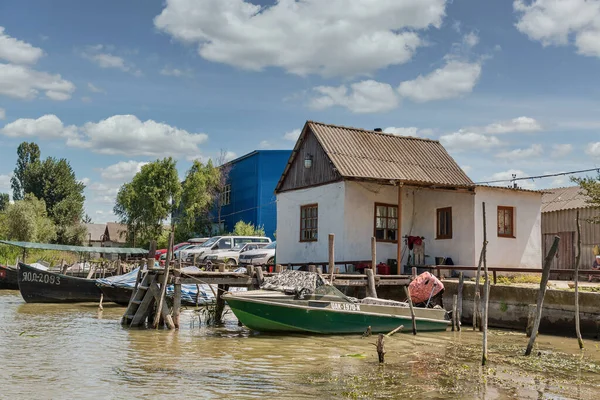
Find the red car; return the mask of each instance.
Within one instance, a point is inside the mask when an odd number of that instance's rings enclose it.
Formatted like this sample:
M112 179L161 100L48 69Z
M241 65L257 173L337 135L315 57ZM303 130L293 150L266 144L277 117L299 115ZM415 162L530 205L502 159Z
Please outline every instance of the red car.
M159 259L161 255L166 253L167 251L167 249L158 249L160 250L156 250L155 257L156 260L160 260ZM185 245L190 244L189 242L184 242L174 245L173 249L174 251L181 247Z

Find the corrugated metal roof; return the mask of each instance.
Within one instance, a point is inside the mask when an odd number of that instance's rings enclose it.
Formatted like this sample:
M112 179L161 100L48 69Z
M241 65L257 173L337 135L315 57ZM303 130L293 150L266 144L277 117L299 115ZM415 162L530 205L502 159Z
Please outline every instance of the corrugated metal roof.
M349 178L377 179L386 180L398 180L410 183L439 185L444 186L473 186L473 183L439 142L427 139L395 135L355 128L332 125L317 122L307 121L308 125L319 141L342 177Z
M30 249L38 249L51 250L66 251L82 253L99 253L122 254L147 254L148 250L137 248L100 247L80 246L63 245L15 241L10 241L0 240L0 243Z
M585 195L581 193L582 189L578 186L571 187L567 187L552 189L548 189L542 198L542 212L551 212L572 209L593 207L593 205L586 202L589 198Z
M517 187L517 188L512 187L508 186L499 186L491 185L477 184L476 187L479 188L487 188L499 190L504 190L520 192L536 193L542 195L540 194L548 193L544 190L526 189Z

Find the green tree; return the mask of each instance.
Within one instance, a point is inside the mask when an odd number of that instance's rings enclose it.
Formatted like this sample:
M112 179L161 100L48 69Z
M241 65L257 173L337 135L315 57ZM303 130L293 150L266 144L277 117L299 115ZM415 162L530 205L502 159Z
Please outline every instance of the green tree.
M163 229L163 222L174 213L180 204L182 188L179 180L175 161L170 157L144 165L131 182L122 185L118 193L113 211L118 217L120 222L128 226L128 242L138 246L146 244L150 240L159 238Z
M192 166L187 172L186 177L182 185L182 198L180 207L177 211L175 221L177 226L176 233L176 240L181 241L193 236L208 234L211 223L209 216L210 211L214 204L215 194L218 189L218 185L220 180L220 168L214 167L210 159L205 165L196 159Z
M6 210L3 214L3 223L6 227L5 236L10 240L47 243L56 239L56 229L52 220L48 217L45 204L43 200L37 199L33 194L26 194L23 200L18 200L8 206Z
M255 226L251 223L247 223L243 221L239 221L235 224L233 232L232 231L231 235L240 236L265 236L264 226Z
M0 193L0 212L5 211L6 209L10 203L10 201L9 194L5 193Z
M583 193L589 198L587 202L592 205L596 208L600 208L600 173L596 178L590 177L579 178L577 177L572 177L571 180L576 183L581 187ZM595 223L600 223L600 217L597 216L590 219L590 222Z
M13 190L13 200L21 200L27 192L26 188L31 188L30 176L29 175L30 166L35 166L40 164L40 150L37 144L33 142L23 142L18 146L17 153L17 164L12 178L11 179L11 186Z

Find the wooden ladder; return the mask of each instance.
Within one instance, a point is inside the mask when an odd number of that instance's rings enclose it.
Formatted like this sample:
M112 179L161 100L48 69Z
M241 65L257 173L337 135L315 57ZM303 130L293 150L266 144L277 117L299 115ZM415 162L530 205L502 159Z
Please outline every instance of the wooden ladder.
M140 282L135 289L126 311L121 321L122 325L133 327L142 326L148 318L154 305L159 303L161 292L158 282L158 274L144 271ZM160 313L167 324L172 329L173 322L166 301L163 301Z

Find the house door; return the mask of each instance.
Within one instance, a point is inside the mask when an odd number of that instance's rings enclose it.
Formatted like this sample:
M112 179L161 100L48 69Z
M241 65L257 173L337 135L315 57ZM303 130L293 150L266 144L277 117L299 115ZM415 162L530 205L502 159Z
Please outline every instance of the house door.
M544 234L543 258L549 251L552 245L554 237L556 235L560 237L559 247L550 269L565 269L572 270L574 269L575 257L574 240L575 232L559 232L558 234Z

